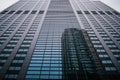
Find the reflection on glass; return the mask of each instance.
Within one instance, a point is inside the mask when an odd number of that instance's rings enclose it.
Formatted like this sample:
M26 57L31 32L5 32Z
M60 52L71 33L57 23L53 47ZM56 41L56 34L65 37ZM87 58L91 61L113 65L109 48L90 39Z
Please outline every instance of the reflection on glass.
M63 34L61 40L62 40L61 44L62 42L62 54L63 70L63 78L69 80L93 80L97 78L94 76L97 76L96 69L96 68L93 62L90 52L85 40L83 35L82 30L79 30L75 28L68 28L67 30L66 28Z

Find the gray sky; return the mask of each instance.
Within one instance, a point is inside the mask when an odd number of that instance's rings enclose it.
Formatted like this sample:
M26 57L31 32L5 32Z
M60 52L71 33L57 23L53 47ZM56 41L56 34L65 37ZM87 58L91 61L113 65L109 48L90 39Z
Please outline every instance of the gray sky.
M116 10L120 12L120 0L99 0L110 6ZM20 0L0 0L0 11L1 11L13 4L18 1Z
M120 12L120 0L99 0L101 1L108 5L114 9Z
M0 11L1 11L10 6L16 2L20 0L0 0Z

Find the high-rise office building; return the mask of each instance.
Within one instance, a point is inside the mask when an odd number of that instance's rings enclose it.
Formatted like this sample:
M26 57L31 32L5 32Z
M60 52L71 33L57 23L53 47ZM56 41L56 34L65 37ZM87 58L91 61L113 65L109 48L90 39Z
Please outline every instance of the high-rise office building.
M0 80L46 80L44 79L51 80L55 80L59 79L60 80L120 80L120 13L99 1L93 0L20 0L20 1L0 13Z

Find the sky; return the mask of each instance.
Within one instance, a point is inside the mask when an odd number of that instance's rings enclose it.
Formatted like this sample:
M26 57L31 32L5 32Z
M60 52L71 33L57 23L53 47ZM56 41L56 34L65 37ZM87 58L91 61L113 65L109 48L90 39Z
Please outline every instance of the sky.
M116 10L120 12L120 0L99 0L101 1L108 5ZM10 6L20 0L0 0L0 11L1 11Z
M114 9L120 12L120 0L99 0L101 1L108 5Z
M0 0L0 12L10 6L20 0Z

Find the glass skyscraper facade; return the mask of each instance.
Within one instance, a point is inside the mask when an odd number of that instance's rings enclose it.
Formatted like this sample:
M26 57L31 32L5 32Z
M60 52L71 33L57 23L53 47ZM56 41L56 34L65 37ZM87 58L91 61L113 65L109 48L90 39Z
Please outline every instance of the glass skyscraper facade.
M99 1L93 0L21 0L10 7L6 9L0 13L0 80L120 80L120 13Z

